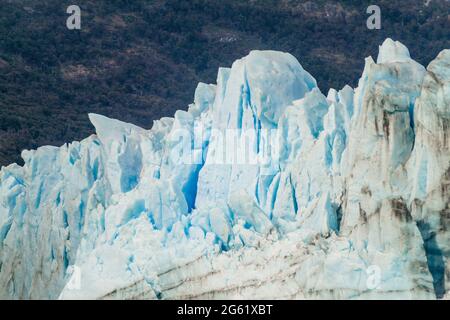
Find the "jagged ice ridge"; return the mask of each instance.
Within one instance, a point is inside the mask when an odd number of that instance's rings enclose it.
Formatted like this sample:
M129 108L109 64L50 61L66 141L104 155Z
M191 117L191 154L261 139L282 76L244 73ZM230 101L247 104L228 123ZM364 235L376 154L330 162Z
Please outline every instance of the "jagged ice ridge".
M219 69L216 85L199 84L189 111L177 111L174 118L162 118L149 130L98 115L89 114L97 135L58 148L47 146L23 153L24 167L13 164L0 170L0 298L123 299L232 298L432 299L449 297L450 271L450 50L444 50L426 69L410 58L408 48L388 38L381 46L377 62L368 57L357 89L347 86L339 91L331 89L326 97L319 90L315 80L291 54L271 51L254 51L228 68ZM229 131L250 133L249 152L258 157L268 147L264 163L217 162L229 149L223 148L222 133ZM191 162L184 160L184 149L191 150ZM269 141L264 133L276 131L275 139Z

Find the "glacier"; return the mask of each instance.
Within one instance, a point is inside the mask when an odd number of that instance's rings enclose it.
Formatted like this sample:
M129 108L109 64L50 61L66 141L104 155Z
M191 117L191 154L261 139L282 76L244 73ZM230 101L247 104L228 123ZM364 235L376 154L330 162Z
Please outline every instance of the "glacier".
M33 151L23 151L24 166L13 164L0 170L0 299L394 299L442 299L450 296L450 50L444 50L426 68L412 59L407 48L399 42L387 39L379 48L377 60L366 58L364 70L356 88L331 89L325 96L319 89L315 80L291 54L272 51L254 51L228 68L219 68L216 84L198 84L193 102L186 111L177 111L173 118L161 118L148 130L96 114L88 115L97 133L84 140L59 147L44 146Z

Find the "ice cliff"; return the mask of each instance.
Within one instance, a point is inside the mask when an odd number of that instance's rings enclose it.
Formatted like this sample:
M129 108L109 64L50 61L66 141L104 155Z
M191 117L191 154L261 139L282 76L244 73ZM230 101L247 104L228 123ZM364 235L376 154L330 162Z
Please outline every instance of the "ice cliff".
M270 51L254 51L228 68L219 69L216 85L199 84L189 111L176 111L174 118L162 118L149 130L94 114L89 115L97 133L81 142L23 152L24 166L11 165L0 170L0 298L121 299L234 298L431 299L449 297L450 271L450 50L444 50L426 69L411 58L408 49L400 43L387 39L380 48L377 62L368 57L357 89L330 90L326 97L321 93L314 78L290 54Z

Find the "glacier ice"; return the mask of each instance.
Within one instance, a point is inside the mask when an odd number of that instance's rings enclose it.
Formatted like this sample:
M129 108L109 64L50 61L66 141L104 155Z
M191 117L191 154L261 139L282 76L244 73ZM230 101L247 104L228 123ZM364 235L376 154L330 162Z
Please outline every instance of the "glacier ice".
M0 298L29 299L124 299L234 298L429 299L449 297L450 261L450 50L444 50L426 69L412 59L407 48L399 42L388 39L380 46L377 61L367 57L364 71L356 89L346 86L340 91L332 89L325 96L318 88L315 80L291 54L272 51L254 51L228 68L219 68L216 85L199 83L188 111L177 111L173 118L161 118L149 130L94 114L88 115L97 133L81 142L23 152L24 167L13 164L0 170Z

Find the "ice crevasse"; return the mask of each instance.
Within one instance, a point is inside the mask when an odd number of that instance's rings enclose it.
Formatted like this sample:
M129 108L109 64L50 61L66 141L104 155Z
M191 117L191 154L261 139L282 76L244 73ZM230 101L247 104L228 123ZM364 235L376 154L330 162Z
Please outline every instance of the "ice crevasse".
M377 62L368 57L356 90L348 86L339 91L331 89L326 96L318 88L315 80L291 54L272 51L254 51L228 68L220 68L215 86L199 83L188 111L177 111L173 117L155 121L150 131L96 114L88 115L97 133L81 142L23 152L24 166L13 164L0 170L0 298L29 299L128 299L231 298L432 299L449 297L450 269L450 50L445 50L426 68L414 61L403 44L387 39L380 47ZM242 152L222 143L229 132L250 138ZM247 151L262 162L235 161Z

